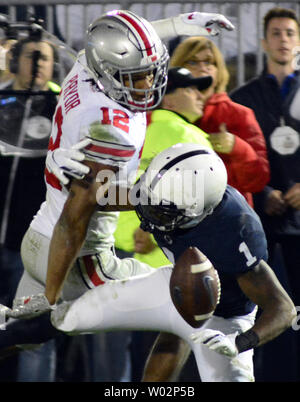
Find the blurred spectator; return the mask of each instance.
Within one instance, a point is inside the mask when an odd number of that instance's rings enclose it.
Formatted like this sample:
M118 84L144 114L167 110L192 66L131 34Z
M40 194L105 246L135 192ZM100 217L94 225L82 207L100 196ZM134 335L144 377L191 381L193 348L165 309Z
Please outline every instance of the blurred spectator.
M51 127L51 121L56 105L59 87L50 82L52 78L55 67L56 54L53 46L47 42L25 38L14 44L11 49L11 57L9 61L9 68L14 78L0 93L0 114L1 118L0 135L1 144L0 169L0 209L1 213L0 218L1 229L0 242L0 269L2 279L0 289L0 302L10 306L23 271L23 266L20 255L21 240L33 216L45 197L44 172L45 158ZM54 375L55 364L51 346L45 345L44 350L50 348L49 353L44 352L41 359L37 356L37 352L25 352L19 362L19 379L24 380L46 381ZM4 379L8 374L5 364L0 366L4 372ZM14 156L10 146L17 147L18 153ZM30 362L30 368L26 365ZM34 94L33 89L38 92Z
M233 100L253 109L266 139L271 172L271 179L268 185L255 198L255 207L262 220L267 237L271 264L279 244L288 276L293 301L296 306L300 306L300 161L300 137L299 90L300 80L297 62L299 47L299 22L294 11L282 8L273 8L264 17L262 45L266 56L266 66L260 75L236 90L231 95ZM288 377L295 359L285 352L281 356L284 363L278 367L279 371L265 369L264 374L266 380L282 380L282 375L288 380L296 380L292 372ZM296 334L298 349L293 355L298 357L298 368L297 381L300 381L300 366L299 362L300 344L300 335L299 330ZM283 349L278 347L279 338L273 345L273 353ZM270 367L272 364L272 358L270 353L269 360ZM279 369L284 366L284 371Z
M205 37L190 37L179 44L174 51L170 61L171 66L179 66L187 68L196 78L209 75L213 77L212 85L207 90L203 91L205 105L203 115L195 124L210 135L210 140L214 149L220 156L226 165L228 176L228 183L242 193L250 205L253 206L253 198L252 193L262 190L269 180L269 167L263 134L252 110L233 102L228 96L226 92L229 76L223 56L215 44L209 39Z
M10 73L13 74L13 80L11 86L9 86L5 89L22 90L28 90L51 91L57 94L60 88L56 87L54 92L53 90L52 83L53 76L55 76L59 67L58 65L58 54L56 48L49 42L32 38L29 35L29 37L15 42L10 48L8 60ZM32 61L34 57L36 57L36 61ZM35 62L37 66L33 66Z
M0 89L2 89L7 86L13 83L14 74L11 72L9 68L9 64L11 56L10 50L12 46L16 43L16 40L12 39L2 39L0 42L0 56L1 60L0 75Z
M170 264L170 262L161 251L154 239L152 234L144 231L139 227L134 231L134 253L133 257L137 259L150 265L155 268Z

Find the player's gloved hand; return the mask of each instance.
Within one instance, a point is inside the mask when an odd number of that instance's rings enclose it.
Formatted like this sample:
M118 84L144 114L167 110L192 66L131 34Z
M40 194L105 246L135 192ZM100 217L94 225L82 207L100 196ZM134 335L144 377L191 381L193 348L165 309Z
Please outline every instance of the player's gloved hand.
M71 149L62 148L58 148L53 151L48 152L46 159L46 166L49 172L53 173L59 180L63 185L67 185L69 183L69 179L66 174L73 177L77 179L82 179L89 171L89 167L81 163L85 158L85 154L79 150L84 148L91 143L91 139L85 139L74 145L73 145Z
M191 13L180 14L180 16L185 24L198 25L200 29L205 28L206 32L206 35L214 36L220 33L221 29L225 29L229 31L234 30L234 26L226 17L221 14L196 12ZM203 35L202 30L199 34Z
M232 358L236 357L239 353L235 342L235 339L238 334L237 332L233 334L226 335L220 331L208 329L204 329L204 330L191 334L190 337L195 343L200 343L206 346L210 349L222 355Z
M13 303L13 307L6 312L6 316L9 317L19 319L29 319L34 318L49 311L55 310L56 305L50 305L47 298L44 294L38 294L27 297L23 297L15 299Z

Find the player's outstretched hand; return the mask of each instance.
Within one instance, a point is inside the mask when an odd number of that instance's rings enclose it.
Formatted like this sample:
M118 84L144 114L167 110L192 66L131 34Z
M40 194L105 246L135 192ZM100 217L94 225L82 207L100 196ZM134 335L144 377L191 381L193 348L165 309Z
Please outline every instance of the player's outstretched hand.
M49 151L47 155L46 162L46 166L49 172L53 173L59 180L63 185L67 185L69 183L69 179L67 175L71 176L77 179L82 179L89 171L89 167L81 163L85 159L85 155L81 150L91 143L91 139L85 139L74 145L70 149L62 148L58 148L53 151Z
M226 17L221 14L211 13L194 12L190 13L182 14L181 16L185 24L198 25L200 29L204 28L209 36L213 36L217 35L221 32L221 28L230 31L234 30L234 26ZM203 35L203 32L199 33Z
M220 331L208 329L205 329L198 332L191 334L190 338L196 343L200 343L206 346L210 349L222 355L232 358L236 357L239 353L235 343L235 339L238 333L237 332L233 334L226 335Z
M6 311L6 316L17 319L29 319L34 318L49 311L55 310L56 306L54 305L50 305L47 298L44 294L38 294L27 297L23 297L15 299L13 303L13 308Z

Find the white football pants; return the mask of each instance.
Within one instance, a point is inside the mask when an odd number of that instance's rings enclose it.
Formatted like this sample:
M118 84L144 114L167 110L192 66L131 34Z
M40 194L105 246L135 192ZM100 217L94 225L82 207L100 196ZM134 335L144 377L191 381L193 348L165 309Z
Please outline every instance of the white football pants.
M124 280L117 280L108 282L104 285L89 291L73 302L65 302L58 306L56 310L52 312L52 324L57 328L70 334L87 333L92 333L100 331L123 330L154 330L173 333L186 340L194 352L202 382L245 382L254 381L253 374L252 350L242 353L232 360L215 352L210 350L205 346L191 342L189 335L197 331L184 321L175 308L170 298L169 283L172 267L164 267L156 270L155 272ZM214 316L209 319L200 330L204 328L209 328L219 330L226 334L245 331L254 325L255 312L249 315L227 319Z
M111 279L121 279L155 271L155 269L132 258L120 259L113 254L111 250L107 250L100 253L93 255L81 257L77 259L64 283L62 294L62 300L74 300L83 294L88 290L97 286ZM29 228L24 236L21 247L21 256L25 270L17 289L16 297L27 296L44 292L46 280L50 239Z

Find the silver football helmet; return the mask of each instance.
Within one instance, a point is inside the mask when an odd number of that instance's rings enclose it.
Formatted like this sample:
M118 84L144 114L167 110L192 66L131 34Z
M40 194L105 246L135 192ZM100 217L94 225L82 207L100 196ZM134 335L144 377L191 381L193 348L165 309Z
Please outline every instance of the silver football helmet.
M152 109L160 103L165 91L167 80L167 72L169 56L166 48L150 23L130 11L115 10L103 15L88 27L85 50L88 68L94 79L102 91L112 99L134 111L143 111ZM151 75L150 83L146 89L134 88L134 81L138 75L142 80L147 75Z
M163 151L154 158L138 184L139 188L139 202L135 209L142 223L141 226L146 230L151 231L155 228L168 232L177 228L188 228L197 225L208 215L212 213L214 209L222 200L227 184L227 172L223 162L213 150L198 144L188 143L184 144L177 144Z

